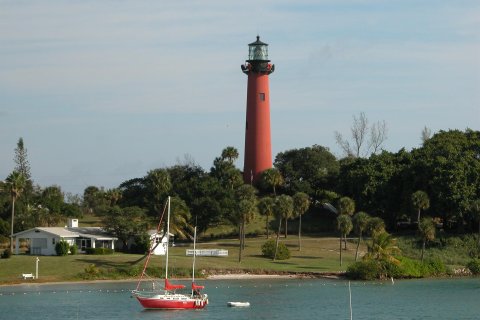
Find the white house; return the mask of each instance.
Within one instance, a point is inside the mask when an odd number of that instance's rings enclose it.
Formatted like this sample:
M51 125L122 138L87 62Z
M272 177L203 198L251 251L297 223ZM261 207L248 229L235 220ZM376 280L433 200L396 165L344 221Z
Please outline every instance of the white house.
M62 240L67 242L71 245L76 244L80 252L84 252L88 248L95 248L104 247L102 248L116 249L114 244L117 239L108 234L100 227L78 227L78 219L70 219L67 227L37 227L14 234L14 236L16 247L15 254L19 254L19 245L20 239L26 240L29 246L30 254L35 255L56 255L55 247L58 242Z
M154 245L158 244L155 248L153 252L154 255L164 255L166 254L167 242L167 237L163 237L163 232L158 234L157 234L156 230L149 230L148 233L150 237L150 242ZM174 239L173 238L173 234L170 233L170 238Z

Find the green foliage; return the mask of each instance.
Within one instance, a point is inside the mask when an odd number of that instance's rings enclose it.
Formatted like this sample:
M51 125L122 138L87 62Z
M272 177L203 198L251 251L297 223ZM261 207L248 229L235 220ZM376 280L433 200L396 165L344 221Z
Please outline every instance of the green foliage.
M71 246L70 247L70 251L71 255L76 255L78 251L78 248L76 244L75 244Z
M90 264L89 266L85 267L84 272L85 270L85 274L91 276L95 276L99 274L100 273L100 269L94 264Z
M365 260L356 262L348 266L346 273L347 278L354 280L372 280L379 279L381 274L381 265L378 261L372 260Z
M60 241L55 244L55 250L57 255L60 256L64 256L68 255L70 247L69 243L63 240Z
M10 235L10 231L9 229L10 227L8 222L0 218L0 243L3 242L1 238L1 236L5 236L6 237Z
M423 262L405 257L396 257L397 263L386 260L379 260L367 259L351 264L347 269L347 277L351 279L361 280L387 279L392 277L397 279L404 278L419 278L437 276L441 276L447 274L447 269L444 263L438 259L434 259L426 260Z
M146 253L150 249L151 241L150 237L146 232L142 232L134 237L134 244L131 246L130 251L131 253L142 254Z
M2 259L7 259L11 257L12 253L10 249L8 248L4 250L1 256Z
M86 254L93 255L100 255L113 254L114 252L114 250L109 248L86 248L85 250Z
M344 215L343 214L351 216L355 211L355 201L348 197L343 197L339 199L338 204L338 210L340 215Z
M317 145L298 149L293 149L278 153L273 164L281 173L285 181L285 188L289 194L293 194L297 192L303 192L314 198L316 190L332 190L338 175L339 169L339 163L331 152L327 148Z
M466 266L467 266L470 271L475 275L479 275L480 273L480 259L473 259L469 261Z
M261 247L263 256L268 258L273 259L275 254L275 241L273 240L268 240ZM290 255L290 251L288 248L285 244L280 242L278 245L277 255L276 256L276 260L285 260L290 258L291 254Z

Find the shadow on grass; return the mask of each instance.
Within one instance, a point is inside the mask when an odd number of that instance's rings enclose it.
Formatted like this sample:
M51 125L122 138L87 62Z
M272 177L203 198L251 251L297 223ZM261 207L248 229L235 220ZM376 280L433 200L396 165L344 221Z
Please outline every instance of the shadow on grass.
M143 260L143 258L135 260L136 261L126 261L120 262L110 261L102 259L87 259L77 258L76 261L91 264L93 264L98 267L106 267L117 268L124 267L128 265L133 265L142 260Z
M314 260L319 259L323 259L322 257L310 256L297 256L292 255L292 258L305 259Z

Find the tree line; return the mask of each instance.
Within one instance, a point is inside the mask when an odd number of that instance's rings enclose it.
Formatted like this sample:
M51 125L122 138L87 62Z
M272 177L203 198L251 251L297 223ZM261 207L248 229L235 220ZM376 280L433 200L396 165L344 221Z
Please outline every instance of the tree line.
M276 227L277 241L282 229L287 237L289 220L295 219L298 227L299 247L301 249L301 217L306 213L311 216L333 213L342 216L342 199L349 198L355 205L355 210L383 220L386 229L394 230L403 224L420 224L420 215L436 218L446 231L471 232L480 227L479 207L480 191L480 132L468 129L464 131L454 130L440 131L432 136L426 136L422 145L410 151L402 149L397 152L382 151L365 157L350 153L342 159L337 159L327 148L317 145L284 151L276 155L273 168L263 172L259 181L252 185L243 183L242 173L234 164L239 155L235 147L226 147L207 170L190 161L163 168L152 169L143 176L125 181L112 190L90 185L85 189L82 197L70 195L66 197L59 186L40 187L33 184L22 138L15 149L15 169L0 185L0 234L6 241L12 233L36 226L54 226L67 217L80 217L87 212L102 217L105 226L123 240L133 236L146 238L143 231L155 224L167 195L172 196L172 207L177 214L173 226L179 236L189 237L192 225L196 225L201 233L215 225L229 223L237 228L241 247L245 234L245 227L257 213L265 216L265 233L269 236L271 226ZM332 223L322 228L333 231L336 226Z

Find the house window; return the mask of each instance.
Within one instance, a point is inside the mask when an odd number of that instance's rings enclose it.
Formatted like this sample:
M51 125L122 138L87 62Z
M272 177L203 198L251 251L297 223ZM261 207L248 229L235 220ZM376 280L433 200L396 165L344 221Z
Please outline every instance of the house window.
M265 101L265 93L259 93L259 97L260 101Z
M55 245L55 238L52 238L52 244Z

